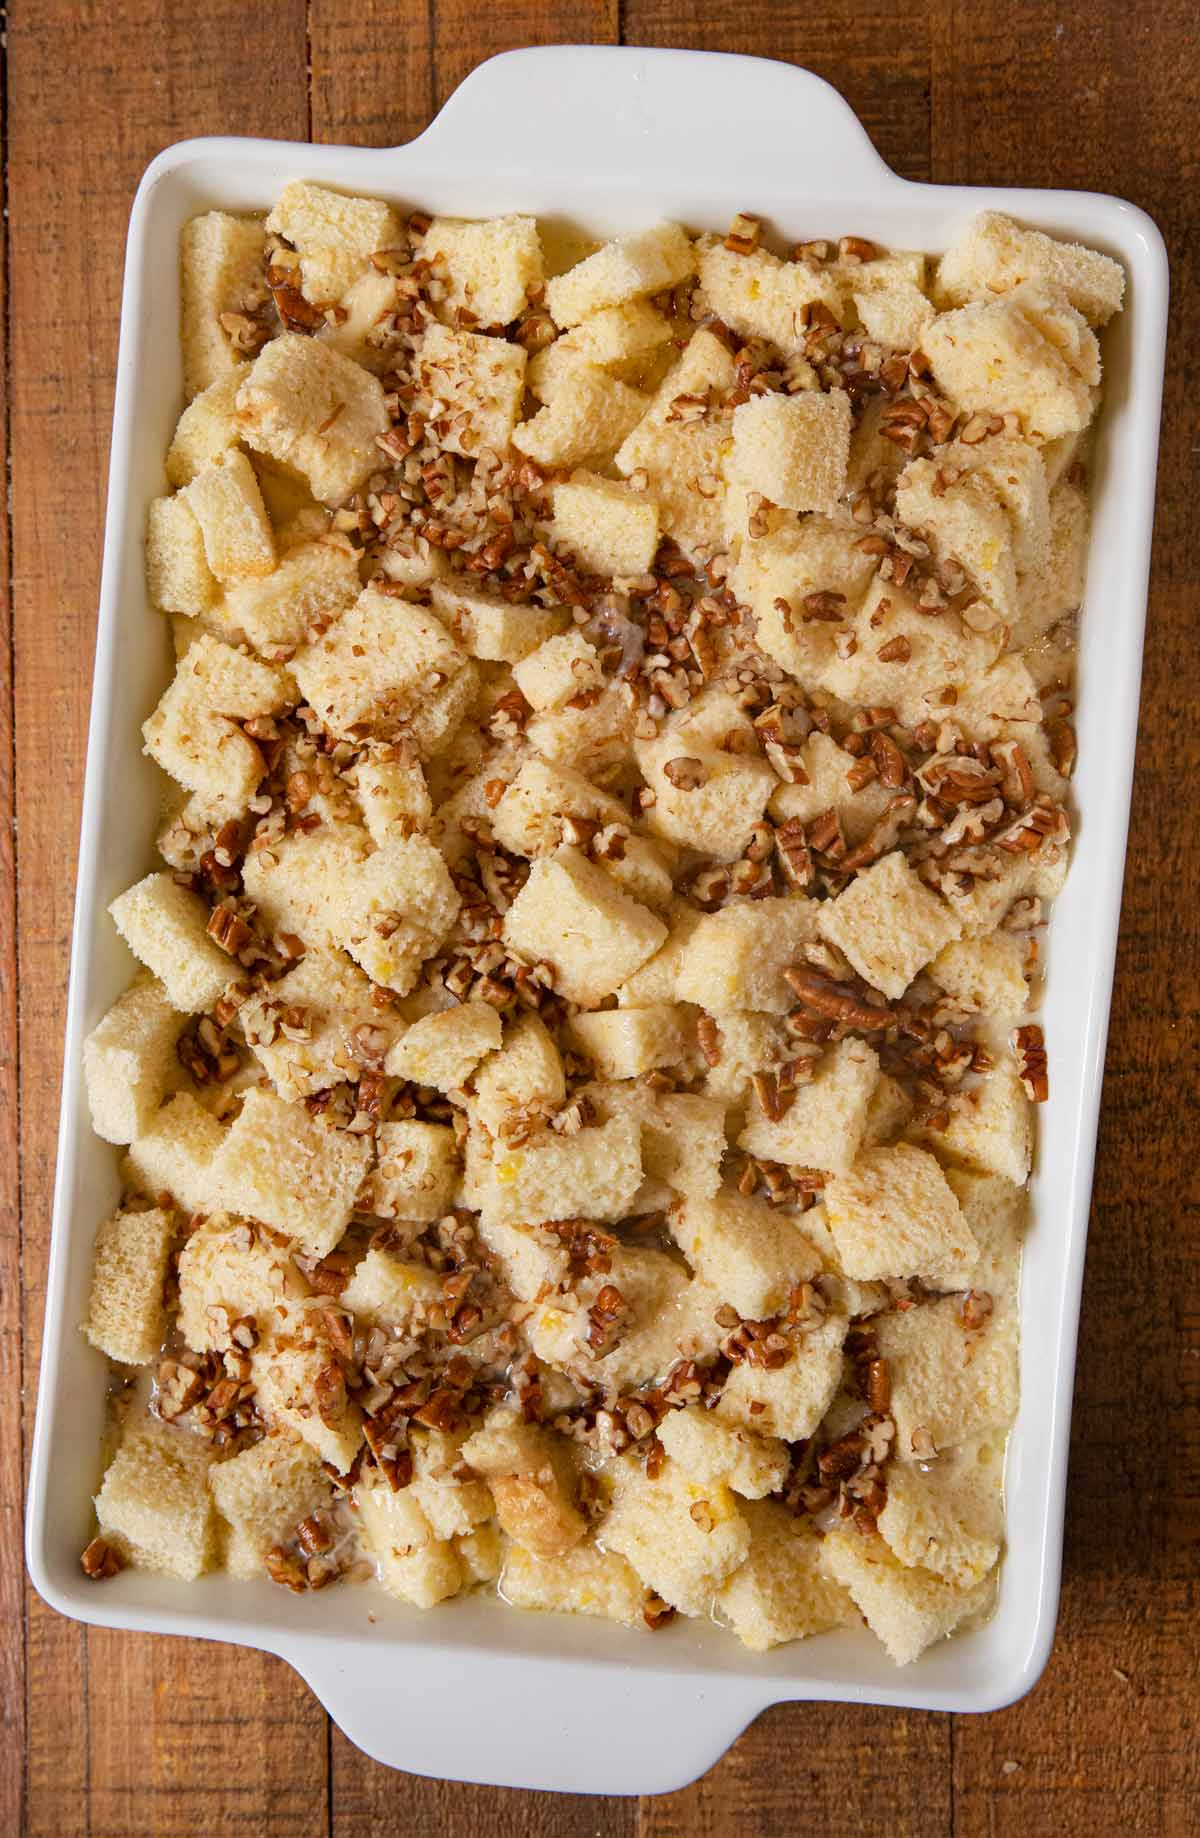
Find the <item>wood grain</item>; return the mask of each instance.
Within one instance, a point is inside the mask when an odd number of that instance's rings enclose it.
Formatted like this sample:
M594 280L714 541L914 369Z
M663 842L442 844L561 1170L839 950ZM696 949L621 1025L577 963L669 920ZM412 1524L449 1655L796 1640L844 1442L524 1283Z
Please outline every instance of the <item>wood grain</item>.
M0 1832L193 1838L198 1832L420 1838L723 1838L728 1833L1020 1838L1194 1831L1200 1794L1195 1636L1200 1548L1200 1315L1189 1287L1196 1266L1197 1010L1200 1005L1200 846L1179 805L1197 774L1194 495L1200 285L1185 261L1200 243L1193 149L1197 94L1192 5L1166 0L1151 12L1101 0L1085 9L1025 0L900 0L892 7L792 0L516 0L501 10L450 0L277 0L269 11L218 0L191 5L18 0L9 9L4 121L7 224L7 443L12 475L12 633L0 632L0 1321L0 1376L9 1405L0 1428L0 1610ZM227 1648L85 1631L54 1616L28 1593L20 1639L20 1467L36 1383L67 952L125 221L139 171L160 146L189 134L224 131L390 145L411 137L480 58L520 43L629 41L759 53L805 64L832 80L864 119L884 157L912 179L1112 188L1157 217L1176 261L1158 526L1130 863L1085 1292L1061 1625L1047 1676L1023 1705L977 1720L819 1706L780 1706L759 1720L700 1784L640 1802L505 1792L400 1777L359 1755L280 1662Z

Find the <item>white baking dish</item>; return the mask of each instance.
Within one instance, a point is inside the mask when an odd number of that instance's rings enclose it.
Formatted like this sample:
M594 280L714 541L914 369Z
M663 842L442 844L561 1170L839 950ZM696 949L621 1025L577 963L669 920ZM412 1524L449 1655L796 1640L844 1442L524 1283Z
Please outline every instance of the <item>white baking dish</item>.
M1080 193L969 189L910 184L888 170L837 93L810 73L767 61L673 51L563 47L511 53L478 67L417 142L382 152L226 138L168 148L146 172L133 207L125 278L104 560L65 1049L63 1100L42 1373L30 1478L27 1554L35 1587L61 1613L102 1625L227 1640L276 1652L297 1667L350 1738L379 1760L420 1773L516 1786L631 1793L672 1789L701 1773L760 1709L782 1699L828 1699L958 1711L997 1709L1031 1689L1050 1653L1058 1596L1074 1351L1133 762L1165 334L1167 271L1162 238L1144 213L1112 197ZM983 1629L942 1644L899 1672L867 1632L835 1634L754 1657L712 1626L685 1621L647 1638L583 1619L515 1614L488 1600L461 1600L427 1616L350 1585L304 1598L214 1575L196 1586L129 1570L99 1586L82 1577L104 1411L105 1363L80 1337L95 1226L117 1197L116 1155L91 1135L80 1077L80 1041L129 980L131 965L104 908L149 866L161 782L141 753L139 729L170 671L168 631L147 608L142 569L142 528L181 399L176 238L185 219L211 206L261 210L293 176L466 216L517 209L576 218L607 234L665 217L721 229L739 207L764 214L785 237L859 235L897 246L940 251L974 212L993 207L1116 254L1129 272L1128 306L1105 340L1106 396L1097 465L1094 544L1081 647L1077 851L1052 927L1046 1025L1051 1072L1022 1285L1022 1401L1008 1460L1008 1546L997 1613Z

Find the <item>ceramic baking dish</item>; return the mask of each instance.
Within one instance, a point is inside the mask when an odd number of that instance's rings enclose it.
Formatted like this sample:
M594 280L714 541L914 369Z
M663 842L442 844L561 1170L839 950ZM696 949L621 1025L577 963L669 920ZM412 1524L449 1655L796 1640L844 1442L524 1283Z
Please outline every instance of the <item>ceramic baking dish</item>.
M1029 1691L1050 1653L1057 1605L1075 1342L1134 753L1165 332L1168 270L1156 226L1132 205L1097 194L919 186L890 172L837 92L808 72L768 61L673 51L557 47L509 53L477 68L418 141L381 151L238 139L193 140L164 151L146 172L133 207L125 276L103 572L65 1048L60 1141L41 1382L30 1481L26 1553L34 1585L51 1606L86 1623L220 1639L273 1651L296 1667L350 1738L382 1762L429 1775L528 1787L628 1793L673 1789L703 1772L758 1711L780 1699L823 1699L956 1711L993 1710ZM267 209L287 180L298 176L451 214L482 215L513 210L573 217L610 235L665 217L722 230L740 207L762 214L788 239L858 234L894 246L940 251L978 210L991 207L1107 250L1126 264L1128 308L1105 336L1106 392L1095 482L1094 542L1081 643L1077 839L1072 875L1054 910L1045 1019L1051 1067L1022 1283L1022 1401L1008 1456L1008 1547L996 1615L980 1630L942 1644L899 1671L866 1631L829 1635L755 1657L710 1624L681 1620L652 1638L581 1618L516 1614L489 1600L462 1600L425 1615L366 1587L345 1586L305 1597L216 1575L194 1585L128 1570L99 1586L82 1576L105 1405L105 1364L80 1336L96 1225L118 1197L116 1155L91 1134L80 1076L81 1040L130 979L131 963L104 911L110 899L148 869L162 784L141 751L139 728L171 671L168 629L146 607L141 534L181 399L177 241L183 221L206 208Z

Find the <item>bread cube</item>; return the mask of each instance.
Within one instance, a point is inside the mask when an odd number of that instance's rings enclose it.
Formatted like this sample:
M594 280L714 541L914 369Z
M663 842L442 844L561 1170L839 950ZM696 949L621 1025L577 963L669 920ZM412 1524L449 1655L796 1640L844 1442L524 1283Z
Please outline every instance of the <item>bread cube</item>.
M1016 1186L1003 1176L965 1169L947 1168L946 1175L980 1250L972 1275L972 1286L997 1298L1015 1296L1019 1285L1021 1250L1029 1219L1029 1194L1027 1188Z
M593 821L604 826L629 823L629 813L620 800L599 790L580 773L535 757L525 761L494 809L492 820L493 835L510 852L531 857L554 852L561 842L563 818L571 816Z
M753 827L762 817L777 780L771 766L762 758L692 742L686 732L668 726L655 740L634 742L634 754L646 783L654 793L654 802L644 814L643 823L654 834L724 861L736 860L743 852Z
M293 1103L360 1074L364 1062L357 1035L370 1028L372 1042L399 1034L405 1024L373 1005L369 980L344 954L314 947L284 976L265 991L252 995L239 1009L238 1020L244 1036L281 1098ZM294 1016L288 1029L279 1024L285 1010Z
M1016 557L1011 519L986 478L968 471L951 483L945 483L940 464L924 459L911 461L897 481L896 516L926 537L939 559L957 558L981 593L1002 619L1012 620L1018 611Z
M720 1183L720 1167L726 1146L723 1103L711 1098L688 1093L652 1092L640 1083L600 1084L587 1088L589 1099L606 1115L628 1117L640 1126L643 1165L648 1180L697 1201L707 1201L717 1193Z
M655 500L622 482L605 479L582 470L554 488L554 535L558 545L572 552L585 572L607 577L631 577L649 572L659 543L658 508Z
M863 1147L875 1147L889 1145L910 1122L914 1110L913 1102L904 1088L897 1080L885 1074L880 1074L868 1105L862 1140Z
M896 1461L888 1469L887 1501L877 1520L880 1534L896 1558L906 1566L924 1568L961 1590L975 1586L994 1569L1000 1555L1004 1524L1004 1465L1002 1440L985 1437L970 1442L926 1465Z
M286 331L268 343L247 372L237 397L239 424L246 444L304 475L317 500L334 507L350 495L376 465L379 453L375 438L390 424L380 381L340 352L315 339Z
M564 1295L552 1294L538 1300L525 1318L525 1333L536 1356L549 1366L568 1369L582 1389L629 1390L662 1376L680 1357L714 1353L720 1333L712 1320L718 1301L706 1286L690 1282L684 1266L659 1250L619 1246L610 1253L610 1270L582 1278ZM604 1288L616 1287L625 1306L614 1339L597 1353L589 1342L593 1323L589 1311Z
M672 1461L676 1462L690 1480L700 1482L723 1481L738 1495L755 1501L783 1487L790 1464L789 1450L778 1439L763 1437L720 1421L714 1413L698 1405L670 1411L659 1426L658 1436Z
M874 286L852 292L854 305L864 331L872 341L894 350L910 352L920 347L934 316L934 309L922 290L910 280L899 278L886 285Z
M750 1555L717 1592L716 1609L747 1648L763 1653L776 1645L856 1623L860 1617L850 1596L829 1574L821 1560L822 1539L812 1528L776 1502L764 1501L741 1508L751 1528Z
M93 1130L108 1142L128 1144L147 1127L161 1103L176 1062L175 1049L185 1018L172 1007L162 983L143 971L85 1039L83 1053L84 1073Z
M756 1198L744 1196L732 1188L722 1188L708 1200L689 1199L668 1214L668 1229L698 1276L746 1319L764 1319L782 1310L794 1285L817 1276L822 1263L797 1221Z
M645 299L638 299L592 314L531 359L528 374L529 387L541 400L549 400L569 370L580 363L594 364L627 381L635 381L650 368L672 338L671 321Z
M623 892L662 915L669 911L674 897L675 852L647 838L625 834L626 826L623 822L620 826L620 854L606 854L607 838L598 839L596 852L599 863Z
M925 334L924 347L939 389L967 411L1018 412L1028 437L1050 439L1088 426L1093 406L1090 386L1023 308L1031 302L1025 292L996 301L969 305L938 316Z
M598 367L583 362L566 373L551 399L528 420L511 429L512 445L543 467L570 467L605 458L617 449L642 418L649 406L648 397L620 382Z
M645 472L650 496L658 503L660 527L694 560L705 559L724 544L724 470L732 448L732 412L722 404L735 382L735 363L726 345L707 328L697 330L658 388L646 412L619 449L615 462L620 473ZM707 405L699 417L694 412L696 402Z
M444 303L451 312L463 311L481 326L503 326L516 319L543 281L543 260L536 221L532 216L508 215L481 221L466 221L436 216L426 232L419 251L423 259L433 262L438 271L448 276L449 286Z
M1034 1136L1033 1107L1023 1088L1015 1064L1006 1056L978 1085L957 1094L945 1130L925 1132L924 1140L949 1158L988 1173L1001 1175L1018 1186L1027 1179L1031 1166Z
M465 1580L463 1564L451 1541L435 1539L428 1521L409 1488L394 1492L377 1469L366 1470L353 1489L361 1544L378 1566L380 1582L389 1593L414 1607L429 1608L459 1592Z
M851 849L864 839L883 814L896 793L876 779L853 791L847 779L857 761L834 740L819 730L814 730L802 745L798 761L804 778L778 785L769 801L769 813L779 824L796 817L805 826L832 809L837 813L844 836Z
M1029 1001L1029 988L1024 972L1024 951L1013 933L998 931L984 937L959 940L946 946L929 966L929 975L957 1005L971 1012L991 1015L1001 1021L1011 1022L1027 1009Z
M746 255L730 250L724 241L704 240L699 247L700 296L709 311L744 338L761 337L787 354L802 350L808 325L807 309L819 303L841 320L844 311L840 291L831 273L801 261L783 261L761 247Z
M463 1434L452 1435L415 1427L411 1432L410 1443L415 1463L415 1476L410 1490L429 1523L436 1539L445 1540L465 1536L476 1526L489 1520L493 1512L493 1502L489 1487L464 1475Z
M516 1148L493 1145L482 1131L473 1127L468 1139L466 1185L468 1203L478 1208L484 1222L533 1222L580 1217L612 1222L625 1217L643 1176L637 1123L622 1117L569 1135L548 1133Z
M898 849L860 873L836 899L819 905L816 923L821 936L841 950L862 977L892 999L902 996L921 968L961 932L960 924L948 907L922 883Z
M205 633L196 638L178 665L175 677L142 729L147 754L179 783L200 796L210 807L227 806L232 813L242 811L266 773L265 761L259 748L235 722L280 710L288 693L282 673Z
M565 1281L568 1274L568 1259L563 1240L544 1227L485 1220L482 1216L478 1223L479 1236L497 1262L506 1284L520 1302L533 1302L543 1298Z
M213 1173L230 1209L257 1219L295 1239L306 1255L322 1258L335 1246L345 1231L372 1158L371 1143L348 1132L327 1127L301 1104L289 1104L270 1091L258 1087L246 1093L241 1111L227 1133Z
M939 1452L982 1435L1007 1431L1015 1417L1018 1398L1018 1319L1015 1299L1000 1298L982 1326L968 1329L963 1322L961 1297L950 1295L902 1313L887 1313L877 1318L880 1356L888 1360L892 1385L891 1412L896 1423L895 1458L898 1462L928 1459L928 1440L915 1431L925 1431Z
M790 673L806 681L827 664L833 652L835 623L814 616L807 603L813 595L837 595L844 605L838 608L847 622L856 616L875 571L875 560L857 547L862 535L857 525L843 525L819 516L810 516L753 542L744 542L729 582L737 598L751 607L756 621L756 644ZM827 608L838 603L826 599L813 604Z
M604 309L671 288L695 273L695 251L680 226L665 222L608 243L566 272L546 282L546 303L557 326L569 328Z
M818 905L797 895L748 901L735 901L699 920L682 950L675 985L676 997L718 1013L728 1009L746 1009L783 1015L794 1006L794 996L782 974L801 957L803 946L816 937Z
M600 687L603 681L596 648L576 629L562 635L551 637L512 668L513 678L525 699L536 711L551 709Z
M307 1282L292 1259L292 1239L219 1212L201 1222L187 1237L178 1260L179 1296L178 1329L188 1347L197 1352L228 1350L234 1343L230 1334L235 1321L251 1316L261 1334L274 1333L301 1314L303 1300L309 1293Z
M660 949L619 988L618 997L622 1007L638 1008L679 999L678 980L686 950L703 917L699 910L683 899L677 899L664 910L664 919L669 925L668 937Z
M125 1365L144 1365L155 1359L166 1337L167 1325L163 1289L177 1221L169 1210L157 1208L143 1211L119 1210L101 1225L96 1235L90 1297L84 1332L90 1343L112 1360Z
M208 908L200 897L178 884L170 873L152 873L112 901L108 912L132 952L160 981L173 1008L186 1014L203 1012L211 1008L236 973L236 963L207 936Z
M274 536L255 474L244 452L231 447L206 463L183 492L202 532L207 562L214 576L224 583L246 576L269 575L275 564Z
M688 1616L706 1614L715 1591L749 1554L750 1529L723 1480L693 1481L678 1464L668 1459L652 1482L638 1462L624 1456L615 1466L616 1495L599 1533L606 1548L625 1556L643 1581L669 1604Z
M553 857L536 860L525 884L505 915L503 936L506 946L530 962L547 962L552 970L555 988L569 1000L589 1007L615 991L665 940L668 929L655 915L618 891L609 877L573 847L562 847Z
M733 1106L747 1101L752 1075L775 1068L790 1050L776 1016L751 1012L727 1011L711 1018L716 1028L715 1050L719 1056L715 1065L709 1065L705 1082L705 1095Z
M291 831L271 850L252 851L245 857L242 870L244 891L258 909L259 924L266 932L287 931L300 936L308 945L332 945L345 928L343 901L345 877L358 868L370 844L366 830L358 823L324 821L316 831Z
M170 1099L131 1144L125 1166L130 1184L153 1199L166 1193L185 1212L210 1212L220 1205L220 1191L214 1175L214 1162L227 1134L220 1123L189 1093L183 1090Z
M394 836L406 836L428 824L432 816L432 803L424 774L420 765L392 755L399 750L384 743L360 757L355 773L355 784L366 827L373 841L381 847Z
M462 1459L489 1483L500 1527L516 1542L536 1556L547 1558L562 1556L584 1537L588 1524L576 1503L577 1488L574 1467L566 1440L545 1429L524 1422L516 1411L501 1409L492 1413L482 1428L467 1439L462 1448Z
M330 624L357 601L360 589L356 555L333 542L319 541L303 542L282 557L273 571L262 579L246 579L232 583L225 597L225 611L230 621L258 650L268 652L302 645L314 628Z
M570 617L564 609L546 609L531 605L513 603L470 589L461 576L431 584L430 597L435 611L462 649L470 656L488 661L516 664L567 626Z
M509 1545L500 1579L500 1593L506 1602L519 1609L595 1615L634 1628L645 1628L643 1609L647 1591L633 1567L618 1553L604 1549L588 1540L553 1558L541 1558L518 1544Z
M879 1076L879 1057L873 1048L862 1040L851 1038L838 1043L821 1056L811 1081L798 1087L784 1116L774 1121L754 1102L738 1144L752 1155L796 1167L845 1172L852 1167L863 1139L871 1101Z
M462 1567L465 1587L496 1582L503 1567L506 1542L502 1537L494 1521L487 1521L473 1527L469 1532L455 1536L452 1541Z
M716 1409L718 1420L762 1435L778 1437L786 1441L800 1441L812 1436L841 1385L843 1365L842 1349L848 1325L847 1317L831 1312L806 1332L791 1332L792 1355L783 1366L772 1369L743 1362L733 1365Z
M205 466L239 443L240 431L236 418L236 395L242 379L237 368L231 368L207 387L186 406L177 424L165 462L167 478L172 486L181 487L190 483Z
M1013 552L1017 570L1022 575L1044 566L1050 547L1049 479L1041 450L1021 439L990 437L974 444L955 441L943 449L943 464L964 470L986 484L1008 514L1012 532Z
M844 390L806 391L792 396L772 392L752 397L733 412L733 451L730 463L731 487L759 494L781 509L832 513L845 489L851 427L851 400Z
M146 540L146 567L147 591L152 604L160 609L195 617L210 610L220 590L209 566L201 528L187 499L181 495L154 499L149 507Z
M308 1443L324 1462L341 1474L348 1472L363 1441L362 1415L357 1404L347 1396L343 1374L327 1341L315 1329L312 1319L302 1319L295 1327L260 1342L251 1353L251 1381L255 1386L257 1408L271 1428L288 1430Z
M968 1589L959 1589L926 1570L900 1565L882 1539L839 1526L826 1535L822 1548L822 1560L830 1575L847 1590L896 1665L908 1665L928 1647L950 1633L964 1619L981 1611L991 1598L991 1583L987 1580Z
M433 423L442 447L473 459L485 448L504 455L517 426L524 391L527 356L523 347L500 339L452 329L432 322L422 334L412 369L420 391L418 401Z
M185 393L190 400L227 373L242 370L246 360L221 322L222 313L243 311L266 299L263 220L235 217L225 212L213 211L191 219L180 232L180 256L182 302L181 325Z
M501 1045L502 1030L500 1018L496 1010L484 1001L469 1002L419 1020L397 1041L386 1058L387 1074L447 1093L461 1089L481 1059Z
M325 634L296 652L292 667L305 696L327 727L346 738L361 738L369 729L390 736L405 733L426 755L447 744L465 714L475 689L474 668L431 612L370 587L362 591L353 607Z
M475 1093L471 1108L472 1119L494 1135L502 1134L508 1118L515 1112L537 1107L549 1112L559 1107L565 1096L565 1082L561 1059L551 1033L536 1014L526 1012L507 1025L502 1047L483 1062L474 1078Z
M611 782L628 758L634 723L632 703L618 688L608 687L593 701L587 697L535 716L526 724L526 739L530 747L546 759L595 781Z
M975 218L962 238L943 255L936 270L939 295L952 306L987 300L1030 282L1046 290L1061 289L1072 305L1093 326L1103 326L1122 307L1125 279L1119 262L1081 244L1065 242L1019 225L1001 212L984 212Z
M380 1125L376 1132L378 1163L371 1178L370 1207L375 1216L427 1223L446 1215L452 1205L460 1174L454 1131L447 1126L404 1120Z
M711 330L703 326L693 333L674 365L656 389L643 418L627 438L615 460L619 470L627 474L639 468L654 470L655 457L660 456L659 437L670 430L685 429L694 433L709 417L690 421L680 413L680 398L701 398L709 404L709 413L736 385L736 366L727 344ZM724 438L731 439L727 419L720 422Z
M892 1147L862 1150L850 1171L836 1175L825 1188L826 1213L842 1267L849 1276L868 1280L917 1276L934 1287L955 1288L967 1286L979 1251L956 1199L935 1159L923 1150L901 1142Z
M184 1580L195 1580L214 1565L217 1556L216 1543L217 1522L208 1482L212 1458L211 1448L198 1438L146 1416L129 1424L94 1501L100 1532L122 1557L140 1568L159 1571Z
M342 887L344 910L337 924L338 940L374 981L405 995L413 988L423 962L442 943L459 910L460 900L439 852L423 836L396 837L347 869Z
M274 1433L211 1468L210 1483L216 1506L227 1527L224 1557L226 1569L235 1577L246 1580L261 1576L268 1551L292 1535L300 1522L330 1502L331 1488L316 1451L303 1441L288 1434Z
M676 1004L663 1004L634 1009L618 1009L574 1016L567 1027L572 1044L590 1059L599 1076L615 1080L632 1078L656 1068L680 1064L689 1057L694 1035L686 1011Z
M322 305L336 302L365 267L373 253L397 245L400 224L392 207L379 200L344 195L304 180L287 183L267 219L266 230L287 240L299 252L303 292L310 301Z
M1065 480L1051 491L1049 505L1050 533L1046 560L1022 580L1017 615L1010 626L1010 643L1015 650L1032 645L1062 619L1077 610L1082 603L1086 577L1090 514L1086 493Z

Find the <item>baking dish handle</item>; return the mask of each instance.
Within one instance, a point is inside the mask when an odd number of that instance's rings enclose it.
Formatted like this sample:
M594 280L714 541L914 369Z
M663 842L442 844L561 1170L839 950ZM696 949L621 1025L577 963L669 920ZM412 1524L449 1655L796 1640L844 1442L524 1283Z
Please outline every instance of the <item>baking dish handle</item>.
M380 1646L378 1657L346 1659L337 1642L289 1639L275 1648L301 1675L348 1740L380 1763L422 1776L528 1789L597 1794L661 1793L686 1785L708 1769L772 1697L761 1685L732 1676L714 1693L711 1680L587 1658L523 1666L520 1649L501 1653L470 1648Z
M444 167L478 179L481 155L497 166L548 163L557 178L572 179L590 193L602 186L606 172L658 159L668 147L674 162L702 172L712 168L714 133L729 150L730 170L756 171L785 161L841 192L868 188L889 172L850 107L832 86L808 70L771 60L709 53L629 47L557 46L518 50L495 56L476 67L454 91L421 139Z

